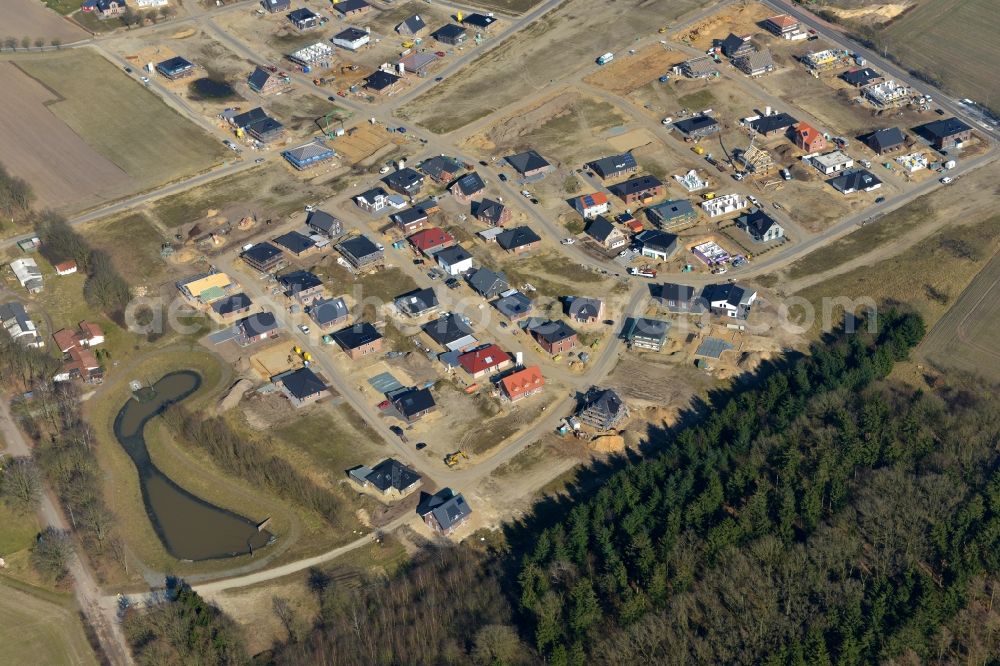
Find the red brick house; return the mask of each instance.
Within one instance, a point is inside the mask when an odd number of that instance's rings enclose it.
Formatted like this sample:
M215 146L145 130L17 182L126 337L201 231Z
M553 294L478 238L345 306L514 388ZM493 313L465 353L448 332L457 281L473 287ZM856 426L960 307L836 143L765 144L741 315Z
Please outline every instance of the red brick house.
M468 352L459 356L457 360L460 366L475 379L493 374L511 367L513 363L512 357L495 344L490 344L482 348Z
M546 383L538 366L530 366L519 371L509 374L498 382L502 395L512 403L541 391Z
M537 323L528 330L540 347L550 354L555 355L567 352L577 347L578 339L576 331L563 321L548 320Z
M796 146L809 153L821 151L827 147L827 143L823 133L804 122L800 122L793 126L793 139Z

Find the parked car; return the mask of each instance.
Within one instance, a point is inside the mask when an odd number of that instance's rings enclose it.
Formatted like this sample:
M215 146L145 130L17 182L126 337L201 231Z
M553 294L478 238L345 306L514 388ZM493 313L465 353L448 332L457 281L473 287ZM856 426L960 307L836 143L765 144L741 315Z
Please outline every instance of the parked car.
M405 434L402 428L395 425L390 426L390 430L400 438L405 438Z
M505 182L509 179L507 177L505 174L501 173L500 173L498 177L499 177L500 181Z
M523 197L530 199L532 195L529 191L525 190L521 190L520 192Z
M782 206L777 202L773 202L773 207L776 209L781 210L782 208Z
M328 96L328 101L334 102L336 101L336 97L331 95L332 96Z
M423 450L428 445L424 442L418 442L415 446L416 450Z
M443 81L443 77L439 77L441 76L434 78L435 82L439 82Z
M788 181L792 180L792 176L790 172L786 167L785 169L781 169L780 174L782 178L786 181Z
M530 200L532 204L537 205L539 204L539 200L536 198L532 197Z
M380 410L385 410L389 409L391 405L391 401L387 399L377 404L377 408Z
M390 171L390 167L388 166L384 166L379 169L379 173L381 174L385 174L389 172Z
M885 197L884 196L880 196L875 199L875 203L878 204L882 203L885 201Z
M436 280L438 277L437 273L434 271L429 271L426 275L432 280Z
M125 72L130 74L134 72L133 71L132 68L128 66L124 66L124 70Z
M577 239L573 238L565 238L560 241L562 245L571 245L575 243Z
M481 160L477 163L480 165L485 167L489 165L488 164L485 160Z
M945 176L940 179L940 183L944 184L948 184L952 182L953 182L953 178L949 177L950 176Z
M749 201L755 206L760 207L760 201L753 195L749 195L748 193L747 197L748 201Z
M438 51L434 53L437 57L441 58L445 57L446 53L442 51Z
M413 260L413 264L416 265L422 265L426 262L421 258L417 258Z
M308 325L302 324L298 326L300 327L298 328L303 332L301 333L307 334L310 332L310 328Z
M140 79L144 84L148 84L150 81L149 77L145 76L141 76Z

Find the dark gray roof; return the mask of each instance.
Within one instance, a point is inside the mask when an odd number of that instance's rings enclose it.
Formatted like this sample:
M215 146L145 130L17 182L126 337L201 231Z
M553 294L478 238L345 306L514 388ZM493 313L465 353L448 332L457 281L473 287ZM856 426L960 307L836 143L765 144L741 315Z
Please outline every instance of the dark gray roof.
M637 164L634 156L630 153L624 153L619 155L614 155L598 159L590 162L590 166L596 171L603 176L611 175L622 172L637 169Z
M403 20L400 24L400 26L404 26L412 33L416 33L425 28L426 25L422 18L418 15L413 15Z
M343 222L337 218L326 212L321 210L317 210L310 213L306 221L307 225L323 232L329 235L334 236L341 234L343 231Z
M587 409L592 411L604 417L605 420L610 420L616 418L625 408L625 404L619 395L613 389L607 389L592 392L587 403Z
M604 216L598 215L589 223L585 230L587 234L596 240L602 243L610 236L615 229L614 225Z
M684 303L694 301L696 290L693 286L674 283L665 283L661 285L655 285L652 290L654 299Z
M417 207L412 207L389 216L393 221L402 226L413 224L427 219L428 215L424 209Z
M343 298L335 298L331 299L325 299L315 302L309 309L309 314L317 324L323 326L343 319L347 317L349 313L346 303Z
M391 488L401 491L405 490L421 480L421 476L416 472L395 459L389 458L374 466L366 476L365 480L384 493Z
M262 242L254 245L243 252L243 256L248 259L261 263L265 263L277 256L281 255L281 250L268 242Z
M272 74L266 70L258 66L255 69L248 78L248 84L252 87L258 90L263 88Z
M379 197L384 197L388 196L388 192L383 187L374 187L362 193L354 198L358 199L362 199L370 203L374 202Z
M569 301L567 309L570 316L579 319L583 319L596 318L600 313L603 305L600 299L581 297L576 297Z
M429 513L433 515L442 530L449 529L472 513L471 509L461 494L456 494L449 488L444 488L434 495L427 498L418 508L418 514L423 517Z
M524 152L509 156L504 158L514 169L523 174L529 171L544 168L551 165L534 150L529 150Z
M497 235L496 241L504 250L513 250L542 240L532 229L526 226L521 226L503 232Z
M360 235L341 242L337 246L341 252L347 254L356 259L360 259L380 252L379 248L369 239L366 236Z
M749 40L746 40L732 33L730 33L720 44L723 54L729 56L747 49Z
M662 182L654 176L639 176L617 184L613 185L609 188L616 196L623 197L657 187L662 186Z
M904 133L898 127L891 127L874 131L865 138L865 142L875 151L882 152L899 146L905 144L906 139Z
M647 215L653 222L668 222L678 218L688 217L696 214L693 205L687 200L669 200L647 208Z
M736 218L737 225L746 228L749 233L754 236L761 236L767 232L772 226L778 225L778 223L766 213L762 210L758 208L753 208L741 214Z
M394 189L407 191L421 185L425 177L413 168L405 167L387 175L382 179L388 186Z
M453 265L473 257L469 252L459 245L455 245L443 249L434 254L434 258L440 261L447 265Z
M478 202L472 202L471 206L472 214L480 220L494 224L499 222L506 207L500 202L485 198Z
M395 304L398 309L410 315L418 315L439 306L439 301L433 288L424 288L415 290L402 295L395 299Z
M754 120L749 123L750 127L759 133L764 134L776 131L786 130L799 121L785 112L773 114L769 116L762 116Z
M881 185L882 181L872 173L865 169L856 169L844 173L827 181L832 186L839 191L844 192L849 192L869 189Z
M689 134L706 129L710 127L717 126L718 122L712 117L702 114L681 120L673 123L674 127L684 134Z
M509 284L505 276L502 272L495 272L488 268L482 267L472 273L468 278L469 285L479 294L487 298L495 296L509 288Z
M300 400L305 399L319 392L326 390L326 386L322 380L308 367L303 367L280 376L279 377L284 387L291 395Z
M644 246L656 250L668 252L676 247L677 237L676 235L656 230L644 230L637 235L636 240Z
M370 75L365 80L365 87L378 91L382 90L389 87L399 81L401 77L381 70L377 70ZM343 2L333 6L338 8Z
M513 317L524 315L531 311L532 307L532 300L520 292L516 292L507 296L497 299L493 304L496 309L506 316Z
M457 179L452 187L456 186L463 195L470 196L484 190L486 186L482 178L475 172L470 172Z
M937 139L944 138L973 129L960 119L952 117L933 121L920 126L921 133Z
M434 38L439 40L446 39L454 39L466 33L467 31L464 27L454 24L446 24L433 33Z
M295 23L313 18L317 19L320 17L314 12L307 8L301 8L291 11L287 16L289 20Z
M238 293L213 302L211 307L218 315L225 315L249 308L253 303L251 299L244 293Z
M333 39L338 39L351 42L355 41L364 37L369 34L365 31L354 27L349 27L334 36Z
M369 3L368 3L363 0L341 0L341 1L333 5L333 8L343 14L353 11L366 7L370 7Z
M354 349L371 343L383 337L371 323L362 321L335 332L331 335L337 342L341 346L346 349Z
M302 270L297 270L277 277L278 283L285 287L288 293L296 293L314 288L322 285L322 281L314 274L308 271Z
M297 231L291 231L273 239L273 242L286 248L290 251L297 254L313 248L316 244L311 238Z
M396 408L402 415L408 419L415 415L435 407L436 403L431 392L428 388L414 388L407 391L396 394L393 398L393 403Z
M192 68L193 64L185 58L179 56L175 56L166 60L162 61L156 65L156 69L168 75L172 75Z
M863 86L876 79L882 78L882 75L870 68L866 68L849 70L841 74L840 78L851 85L859 87Z
M10 319L21 320L27 320L27 313L22 303L16 301L0 304L0 321L5 321Z
M450 344L467 336L472 335L472 330L469 325L458 315L454 313L450 313L425 324L422 328L425 333L432 339L439 344L446 347Z
M708 304L719 301L725 301L735 307L739 307L754 291L750 289L733 283L727 283L725 284L715 284L707 285L703 288L702 297Z
M269 312L266 311L257 313L243 319L239 322L239 326L247 337L255 337L260 334L267 333L278 328L278 325L275 316Z
M487 28L498 20L494 17L478 13L467 14L463 19L461 23L481 28Z
M666 321L642 317L637 318L631 318L625 330L625 338L631 341L637 337L659 340L662 343L670 327L670 323Z
M537 337L551 344L561 341L576 335L576 331L566 323L560 320L549 320L536 323L531 327L530 331Z
M419 168L433 178L439 179L444 172L454 174L462 169L462 163L454 157L443 155L438 155L427 159L420 164Z
M253 123L264 119L268 117L265 111L260 107L256 107L250 110L232 117L231 122L237 127L246 128Z

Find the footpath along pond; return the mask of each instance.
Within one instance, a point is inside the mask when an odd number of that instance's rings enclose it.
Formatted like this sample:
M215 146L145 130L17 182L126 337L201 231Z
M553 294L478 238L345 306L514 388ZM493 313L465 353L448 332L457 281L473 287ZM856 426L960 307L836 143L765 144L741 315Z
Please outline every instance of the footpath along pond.
M122 408L115 419L114 434L136 466L146 512L155 530L169 553L180 560L204 560L230 557L251 553L269 544L275 537L250 519L210 503L190 493L160 471L151 460L144 437L144 428L147 422L171 405L180 402L194 393L201 385L201 376L194 371L182 370L165 375L151 387L140 389Z

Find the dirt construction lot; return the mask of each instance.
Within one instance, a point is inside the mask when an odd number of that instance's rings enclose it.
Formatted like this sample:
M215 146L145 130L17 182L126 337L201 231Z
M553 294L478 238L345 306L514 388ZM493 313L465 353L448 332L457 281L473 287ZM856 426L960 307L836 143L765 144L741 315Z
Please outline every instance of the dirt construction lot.
M33 40L40 37L48 44L54 39L60 40L64 45L88 38L89 34L80 27L45 7L39 0L4 0L0 5L0 24L3 30L3 36L28 36Z
M22 96L6 94L0 97L0 118L18 117L20 133L18 143L3 151L4 165L14 173L27 177L39 193L40 204L74 210L204 170L220 161L224 147L164 104L161 100L96 53L83 49L41 55L10 62L20 70L14 84L34 97L34 104L26 106ZM69 183L73 188L67 193L62 191ZM80 173L86 173L86 181L80 181Z

